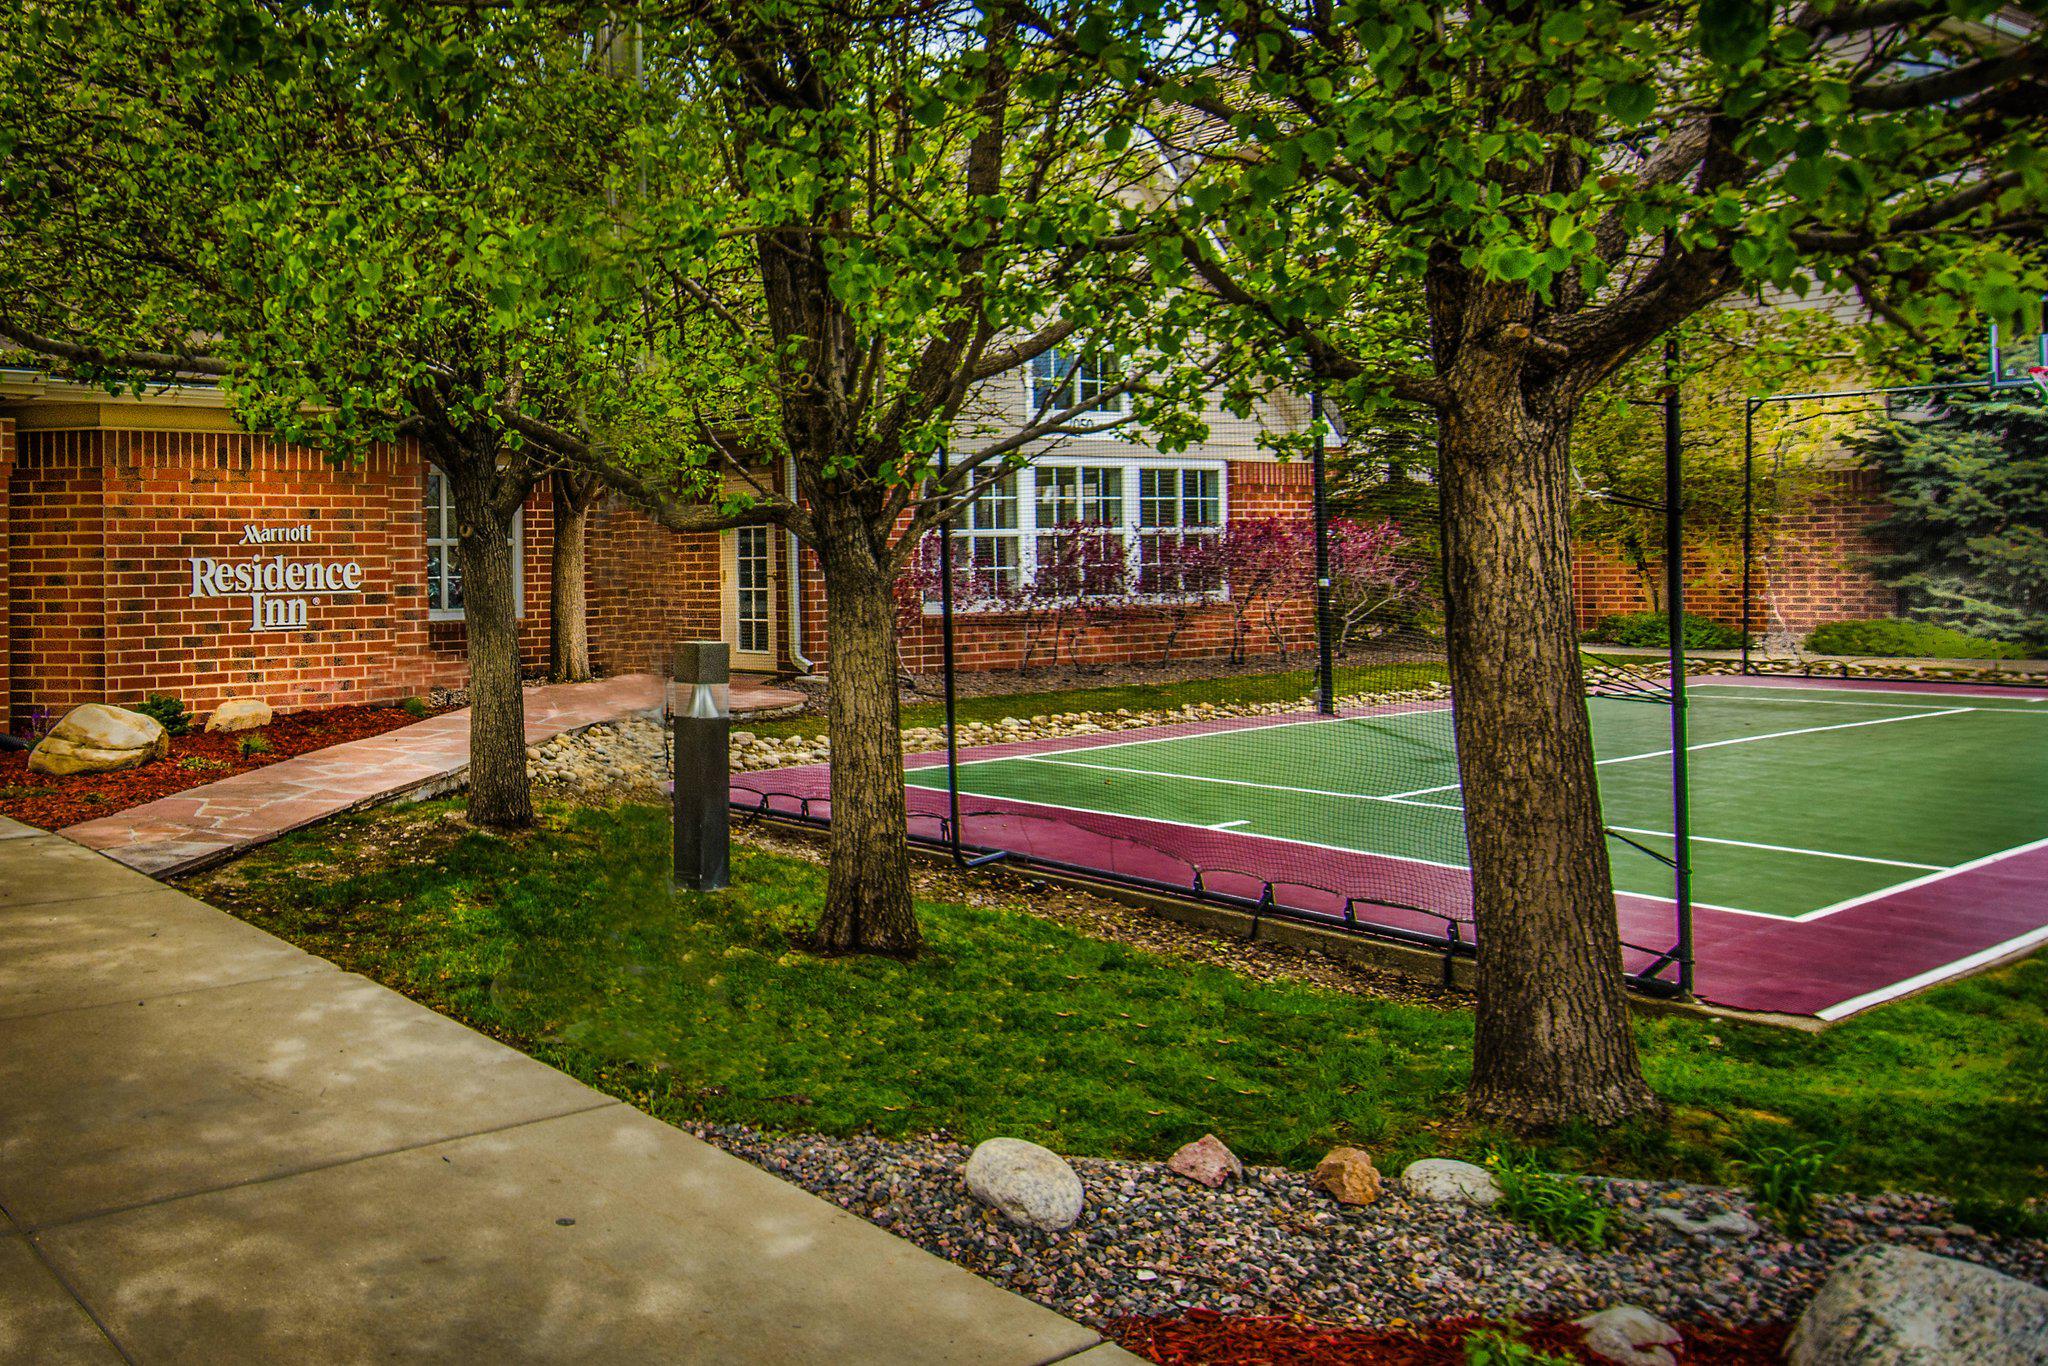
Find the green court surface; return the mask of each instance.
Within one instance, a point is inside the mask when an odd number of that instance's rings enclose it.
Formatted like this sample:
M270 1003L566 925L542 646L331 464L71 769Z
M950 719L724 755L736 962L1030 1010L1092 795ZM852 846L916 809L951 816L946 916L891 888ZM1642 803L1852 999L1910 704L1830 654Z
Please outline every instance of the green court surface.
M1790 687L1705 681L1691 687L1690 754L1696 904L1749 914L1806 918L2048 837L2048 697ZM1466 860L1449 709L1444 707L1360 717L1304 718L1171 737L1064 746L1004 757L962 757L959 786L968 794L1236 832L1461 869ZM1671 849L1670 710L1653 702L1595 696L1590 702L1617 891L1668 898L1671 869L1628 841L1667 853ZM920 768L906 775L915 786L944 788L944 768Z

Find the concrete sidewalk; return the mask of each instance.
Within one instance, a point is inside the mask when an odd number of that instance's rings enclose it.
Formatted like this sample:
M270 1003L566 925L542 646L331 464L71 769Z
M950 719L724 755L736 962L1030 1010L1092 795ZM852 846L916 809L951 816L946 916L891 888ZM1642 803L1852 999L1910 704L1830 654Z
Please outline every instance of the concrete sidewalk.
M469 757L469 713L466 707L371 737L314 751L66 828L62 834L139 871L161 878L205 867L318 820L379 803L451 790L462 783ZM535 686L523 692L526 742L531 747L564 733L661 708L663 681L638 673L586 683ZM735 714L773 712L804 703L802 693L741 682L732 689Z
M1091 1331L1009 1293L440 1015L64 839L0 820L0 1361L683 1361L1085 1363L1135 1362Z

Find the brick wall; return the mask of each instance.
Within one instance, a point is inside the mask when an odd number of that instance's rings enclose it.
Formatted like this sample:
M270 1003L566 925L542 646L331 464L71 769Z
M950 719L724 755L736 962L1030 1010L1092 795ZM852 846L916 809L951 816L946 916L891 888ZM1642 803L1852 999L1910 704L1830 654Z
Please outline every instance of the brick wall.
M9 494L8 583L12 725L25 726L35 706L59 711L86 701L136 702L151 692L173 693L201 715L229 696L256 695L280 710L402 698L465 679L462 624L427 622L422 455L411 443L376 449L357 465L339 469L317 453L237 432L89 429L18 432ZM254 630L249 595L193 596L193 558L229 563L261 559L355 563L361 567L360 591L291 593L307 603L304 629ZM547 639L549 509L539 497L525 510L523 657L530 668L545 665ZM244 527L308 527L304 543L245 545Z
M1752 567L1752 630L1782 630L1801 634L1826 621L1888 617L1897 611L1897 596L1863 568L1862 559L1880 549L1867 530L1889 510L1873 474L1845 471L1820 485L1804 504L1770 524L1758 522L1758 552ZM1583 541L1574 548L1574 577L1581 626L1590 627L1607 615L1650 610L1650 599L1638 574L1614 547ZM1742 622L1741 554L1738 546L1687 554L1687 610L1734 627ZM1655 576L1663 573L1661 557L1650 566Z
M15 424L11 418L0 417L0 608L4 609L9 600L8 582L10 558L7 552L9 540L10 482L15 456ZM0 610L0 717L6 716L10 705L11 648L8 643L5 611Z
M681 639L718 639L721 634L721 537L714 533L675 535L617 498L601 498L588 523L586 554L587 621L594 667L610 673L651 671L665 674L671 647ZM777 640L783 635L782 612L775 613Z

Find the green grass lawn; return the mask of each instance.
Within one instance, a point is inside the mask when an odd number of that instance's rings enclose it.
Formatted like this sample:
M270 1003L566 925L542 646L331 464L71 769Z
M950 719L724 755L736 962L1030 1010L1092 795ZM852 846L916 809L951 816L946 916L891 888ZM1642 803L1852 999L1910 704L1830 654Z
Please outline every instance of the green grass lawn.
M932 950L919 962L817 958L795 946L820 904L823 870L805 861L742 847L726 894L673 894L666 885L667 817L659 806L546 807L541 830L513 838L471 830L446 802L350 817L285 839L195 883L195 892L347 968L363 972L662 1117L893 1135L942 1129L971 1140L999 1133L1028 1137L1070 1154L1157 1156L1212 1129L1247 1160L1308 1166L1339 1140L1365 1145L1390 1169L1430 1152L1478 1156L1505 1136L1470 1128L1459 1110L1472 1041L1470 1013L1277 983L1084 937L1017 908L937 904L921 907ZM1658 1017L1637 1027L1652 1081L1673 1106L1669 1122L1555 1135L1536 1144L1550 1162L1617 1173L1730 1180L1743 1145L1827 1142L1837 1154L1833 1183L1852 1189L1917 1188L2014 1203L2043 1189L2048 1161L2048 960L2037 957L1813 1034L1714 1020Z
M1312 696L1317 683L1312 666L1279 672L1151 683L1135 683L1055 691L1033 691L958 698L956 710L960 722L987 722L1069 712L1099 712L1165 710L1192 704L1251 704L1298 701ZM1443 665L1426 663L1339 665L1334 673L1338 695L1395 691L1422 686L1446 678ZM824 734L825 717L807 716L785 720L743 723L744 728L763 735ZM905 728L943 724L943 702L920 702L903 705L901 723Z

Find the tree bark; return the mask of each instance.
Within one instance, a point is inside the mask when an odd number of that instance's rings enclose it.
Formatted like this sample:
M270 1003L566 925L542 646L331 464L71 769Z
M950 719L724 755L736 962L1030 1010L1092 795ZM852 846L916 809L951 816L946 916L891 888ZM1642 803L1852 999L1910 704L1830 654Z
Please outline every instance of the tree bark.
M508 499L494 449L448 455L441 461L457 523L457 551L462 572L466 645L470 688L470 747L468 814L475 823L502 828L520 828L532 824L532 804L526 764L518 636L518 594L511 537L518 502L501 512Z
M587 681L593 676L590 659L587 614L586 546L589 511L595 495L595 484L558 471L551 479L553 536L551 556L550 677L555 683Z
M817 508L819 558L826 585L830 685L828 691L831 820L826 902L816 930L816 947L828 953L863 952L911 958L923 947L911 900L907 856L907 826L897 687L899 660L895 630L894 571L874 550L860 510L827 505Z
M1477 1041L1468 1105L1480 1115L1537 1126L1583 1119L1606 1125L1657 1107L1640 1070L1624 996L1618 930L1575 627L1570 567L1568 417L1533 415L1509 384L1464 401L1444 419L1440 455L1446 583L1450 601L1448 645L1478 944Z

